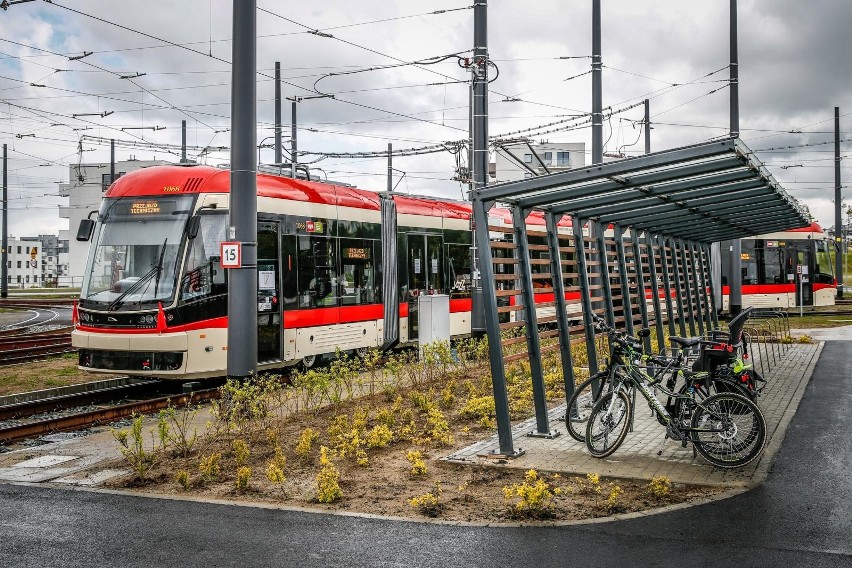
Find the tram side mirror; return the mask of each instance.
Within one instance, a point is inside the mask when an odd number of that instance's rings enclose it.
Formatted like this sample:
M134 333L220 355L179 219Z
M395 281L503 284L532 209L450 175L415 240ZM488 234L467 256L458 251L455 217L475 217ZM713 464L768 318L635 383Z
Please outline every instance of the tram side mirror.
M90 219L82 219L78 228L78 231L75 240L85 242L90 240L95 226L95 221Z
M187 227L187 235L189 239L193 239L197 237L200 227L200 217L196 215L189 219Z
M638 332L638 336L641 338L649 337L650 335L650 329L648 328L643 328Z

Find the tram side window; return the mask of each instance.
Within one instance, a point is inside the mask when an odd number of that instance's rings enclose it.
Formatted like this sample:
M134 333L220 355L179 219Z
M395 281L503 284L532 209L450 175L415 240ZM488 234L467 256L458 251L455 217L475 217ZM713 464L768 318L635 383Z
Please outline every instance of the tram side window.
M340 296L341 306L375 304L381 302L381 241L361 239L349 239L341 238L339 242L342 268L338 282L338 292Z
M336 307L338 302L338 283L333 239L321 236L298 236L298 280L299 308Z
M471 298L471 282L470 269L471 265L470 256L470 245L446 244L446 250L449 267L449 276L448 281L450 288L450 297L453 299L466 298Z
M229 217L225 214L201 214L200 219L200 225L199 232L196 238L190 241L187 253L186 271L181 281L181 294L184 301L226 292L227 288L227 281L224 270L220 264L220 243L225 240L225 231Z
M764 260L763 264L765 273L764 278L762 283L769 284L780 284L784 283L783 259L783 250L779 249L768 248L764 249L763 258Z
M744 240L741 244L741 259L742 281L742 285L749 285L758 284L758 265L755 252L754 242Z

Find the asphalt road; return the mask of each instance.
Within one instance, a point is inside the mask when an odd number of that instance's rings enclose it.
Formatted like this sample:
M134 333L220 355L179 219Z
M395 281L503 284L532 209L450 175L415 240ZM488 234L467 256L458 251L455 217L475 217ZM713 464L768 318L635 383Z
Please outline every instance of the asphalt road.
M626 521L557 527L492 528L391 521L168 500L15 485L0 485L0 566L204 566L298 566L302 567L423 566L563 566L666 566L770 566L774 568L852 566L852 411L852 342L828 342L769 477L762 486L744 494L707 505Z

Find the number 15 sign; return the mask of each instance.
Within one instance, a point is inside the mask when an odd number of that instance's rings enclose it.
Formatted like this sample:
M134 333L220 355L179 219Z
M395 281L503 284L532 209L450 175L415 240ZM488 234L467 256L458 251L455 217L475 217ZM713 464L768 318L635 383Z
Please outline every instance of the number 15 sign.
M222 268L230 269L241 268L241 242L222 242L220 248L220 261Z

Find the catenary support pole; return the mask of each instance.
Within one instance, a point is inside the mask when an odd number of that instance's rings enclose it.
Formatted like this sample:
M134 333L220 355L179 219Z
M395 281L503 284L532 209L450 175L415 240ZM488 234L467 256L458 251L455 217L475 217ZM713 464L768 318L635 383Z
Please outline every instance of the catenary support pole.
M388 147L387 152L388 156L387 169L387 189L388 193L393 192L393 177L392 154L392 143L388 143Z
M656 256L654 250L654 238L646 230L645 237L645 241L649 264L651 282L649 288L651 292L655 316L655 325L658 349L661 350L664 348L664 341L663 318L661 308L659 293L660 284L657 271L656 262Z
M602 64L601 41L601 0L592 0L592 129L592 164L601 164L603 160L603 124L602 101Z
M740 133L739 120L739 100L737 20L737 0L730 0L730 131L730 136L737 139ZM741 261L741 240L737 239L731 241L729 292L729 313L736 316L742 309L742 284Z
M274 129L274 164L280 168L283 160L282 139L282 96L281 87L280 62L275 61L274 96L274 118L275 122Z
M843 298L844 292L844 266L842 261L844 252L843 245L842 203L841 186L841 167L840 144L840 116L839 107L835 107L835 130L834 134L835 150L835 166L834 170L835 184L834 194L835 212L835 239L837 254L835 255L836 261L835 271L837 276L837 298Z
M577 217L572 217L572 231L573 231L579 276L579 282L581 293L581 300L590 375L596 374L599 370L595 345L594 323L591 316L593 309L589 287L589 278L586 257L586 249L583 231L583 220Z
M622 310L628 334L634 335L634 327L631 296L629 290L629 285L626 267L623 228L619 225L613 225L613 231L615 242L619 272L619 280L621 289L622 303Z
M479 199L474 197L472 205L475 224L474 237L481 252L483 285L488 293L483 294L484 310L484 317L488 342L489 358L492 376L492 383L499 444L498 454L509 457L517 457L524 452L514 449L513 444L505 370L503 358L494 282L494 274L488 227L488 207Z
M549 249L555 301L561 360L561 365L567 403L574 391L574 377L571 351L570 328L570 321L567 314L567 302L565 296L565 290L558 230L558 223L562 216L557 216L549 212L545 216L545 223L547 234L547 242Z
M297 101L293 100L291 103L291 177L295 180L297 177L298 154L297 133Z
M649 99L644 99L644 124L645 146L645 153L647 154L651 152L651 145L650 132L651 128L650 119L649 103Z
M488 128L488 67L487 18L487 0L475 0L474 5L474 36L472 93L473 97L472 122L473 129L472 138L472 162L473 186L475 190L486 187L489 173ZM482 277L484 277L478 258L484 256L486 251L479 249L478 243L471 250L471 268L472 284L471 295L472 305L471 324L473 337L481 337L485 330L483 311L484 306Z
M182 138L181 151L181 158L180 163L187 163L186 150L186 120L181 120L181 134Z
M243 378L257 374L257 240L256 143L256 0L233 0L232 106L231 129L230 218L229 240L241 243L242 268L228 270L228 335L227 376Z
M7 172L7 144L3 143L3 159L2 196L2 224L3 228L2 239L2 246L0 246L0 297L4 298L8 297L8 218L8 192L7 183L8 179Z
M110 143L110 185L115 181L115 168L116 164L115 157L115 140L111 138Z
M526 212L518 206L513 206L512 213L514 234L521 284L520 288L523 307L524 320L526 325L527 351L529 359L536 424L536 430L530 433L529 436L552 438L559 434L552 433L549 428L548 412L541 358L541 347L538 327L526 224Z

